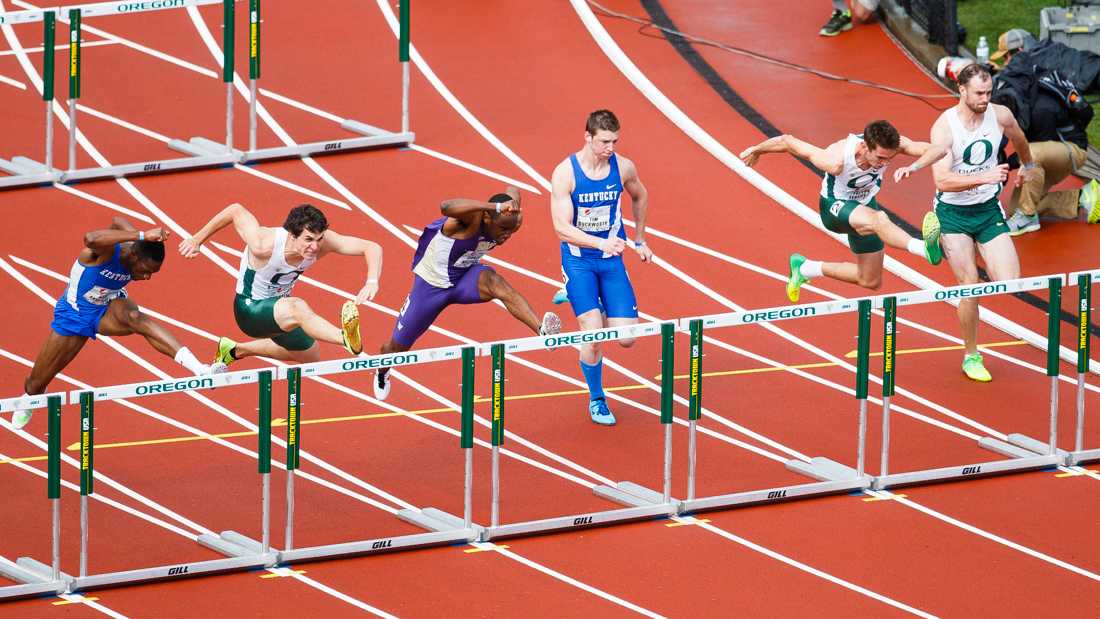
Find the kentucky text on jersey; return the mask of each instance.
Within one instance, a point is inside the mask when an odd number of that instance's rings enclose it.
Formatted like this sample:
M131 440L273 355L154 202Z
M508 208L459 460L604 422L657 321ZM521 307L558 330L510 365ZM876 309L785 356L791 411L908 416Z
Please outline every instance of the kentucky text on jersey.
M602 191L600 192L580 193L577 197L577 202L583 204L602 201L613 201L618 199L620 191Z

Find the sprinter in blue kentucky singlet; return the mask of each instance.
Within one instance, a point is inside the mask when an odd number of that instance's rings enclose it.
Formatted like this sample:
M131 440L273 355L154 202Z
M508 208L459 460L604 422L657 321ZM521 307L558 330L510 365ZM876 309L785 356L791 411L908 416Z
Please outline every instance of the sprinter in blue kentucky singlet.
M158 227L147 231L138 231L122 217L116 217L110 228L87 233L84 238L84 248L73 263L67 288L55 305L51 330L24 384L25 395L44 394L50 381L74 359L89 338L95 339L98 334L116 336L139 333L159 352L172 357L193 374L205 374L224 370L224 366L215 367L201 363L162 326L144 314L134 302L128 299L124 289L132 280L146 280L159 270L164 258L164 241L169 237L169 231ZM20 429L31 420L31 410L16 408L12 418L13 427Z
M644 242L648 195L632 161L614 153L620 126L614 114L607 110L598 110L590 114L586 123L584 147L560 163L553 172L551 206L555 230L561 241L562 266L568 298L582 330L636 324L638 315L636 298L621 255L627 246L622 217L621 200L624 192L630 195L633 214L636 221L635 249L643 262L650 262L652 253ZM599 344L588 343L581 346L580 367L589 388L590 400L588 408L592 420L599 425L613 425L616 420L607 405L602 386L602 355ZM619 344L625 347L633 345L633 339L619 339Z

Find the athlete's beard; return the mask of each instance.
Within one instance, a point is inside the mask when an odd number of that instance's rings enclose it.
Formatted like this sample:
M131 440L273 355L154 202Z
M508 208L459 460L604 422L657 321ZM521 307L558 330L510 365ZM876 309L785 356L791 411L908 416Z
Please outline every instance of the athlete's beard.
M983 104L973 105L967 102L964 102L966 106L972 112L976 114L984 114L988 107L988 103Z

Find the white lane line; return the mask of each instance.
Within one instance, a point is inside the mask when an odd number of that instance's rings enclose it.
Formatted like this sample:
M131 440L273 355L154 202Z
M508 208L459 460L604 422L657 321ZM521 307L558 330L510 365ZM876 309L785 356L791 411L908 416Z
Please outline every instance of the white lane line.
M8 77L0 74L0 82L14 87L22 90L26 90L27 86L22 82Z
M787 556L767 548L720 528L692 517L683 518L675 517L675 521L694 524L710 532L790 566L891 606L920 617L931 618L936 616L929 613L875 592L851 582L832 575Z
M171 138L146 128L144 128L114 116L90 107L86 105L78 103L77 106L78 110L92 116L130 130L165 144L170 142Z
M869 495L883 498L887 498L956 527L1058 567L1096 581L1100 581L1100 575L1085 569L1055 558L1051 556L1007 539L917 503L907 498L885 491L864 491Z
M362 610L371 614L389 619L397 619L396 616L348 595L318 581L299 573L295 570L284 568L271 568L267 571L278 574L280 569L289 572L280 575L289 576L323 592L328 594Z
M66 594L62 593L55 596L61 599L72 604L85 604L101 613L117 619L126 619L128 617L93 601L79 594ZM11 567L19 567L16 563L0 555L0 562ZM45 473L41 475L45 478Z
M567 584L579 588L610 602L647 617L660 618L664 616L580 581L546 566L535 562L505 548L491 543L474 543L473 546L484 549L492 550L499 554Z
M99 40L95 41L81 41L81 49L86 48L117 44L117 42L108 40ZM29 54L40 53L44 50L42 46L24 48L23 51ZM58 44L54 46L54 51L69 51L69 44ZM0 57L18 54L15 50L4 50L0 52Z
M124 207L95 195L88 193L74 187L54 182L53 187L64 192L104 207L126 215L129 217L150 225L156 225L155 221L144 214Z

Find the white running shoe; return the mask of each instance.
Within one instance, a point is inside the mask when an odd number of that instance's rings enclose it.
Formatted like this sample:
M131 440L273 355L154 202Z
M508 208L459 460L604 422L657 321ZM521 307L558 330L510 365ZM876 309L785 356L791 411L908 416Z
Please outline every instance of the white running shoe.
M372 382L373 384L374 398L380 401L385 401L389 396L391 388L391 383L389 371L384 372L378 371Z
M222 374L228 372L228 364L221 362L215 362L207 366L208 371L204 372L204 375Z
M562 324L558 314L551 312L546 312L543 317L539 331L539 334L544 336L557 334L561 332Z
M29 410L15 410L12 416L12 424L15 430L21 429L29 423L32 417L33 411Z

